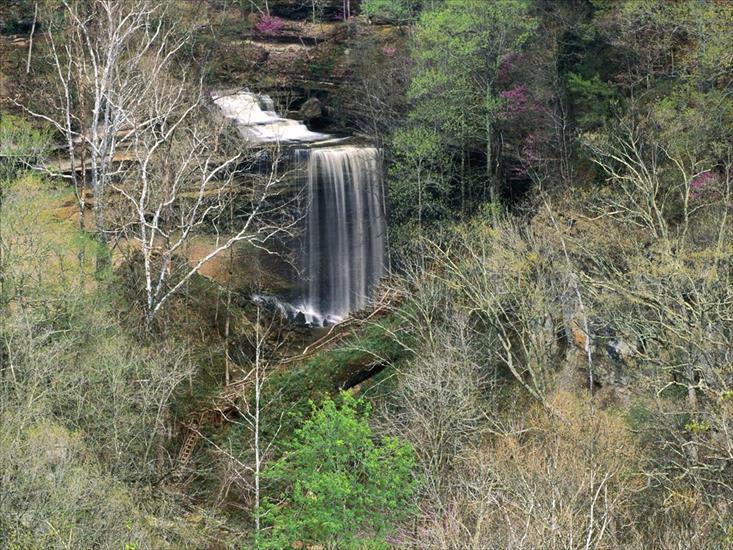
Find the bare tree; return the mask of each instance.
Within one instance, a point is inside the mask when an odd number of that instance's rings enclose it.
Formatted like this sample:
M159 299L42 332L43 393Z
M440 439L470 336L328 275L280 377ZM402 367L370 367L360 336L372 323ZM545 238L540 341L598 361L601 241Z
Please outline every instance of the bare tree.
M66 171L76 190L80 213L80 223L83 229L85 208L84 187L88 179L94 196L94 205L96 236L100 246L97 258L98 270L104 269L108 259L105 203L108 185L116 173L115 159L119 149L130 136L130 128L126 128L128 106L136 100L144 89L155 83L141 81L141 69L152 57L159 67L164 66L185 43L186 38L175 37L176 27L166 22L170 3L147 0L95 0L89 3L78 0L62 0L62 17L49 20L47 34L51 62L55 75L55 95L47 112L25 109L31 114L48 122L63 135L68 163ZM144 126L152 121L138 121Z
M615 131L608 136L592 135L585 136L585 144L593 154L593 159L606 173L610 182L619 192L604 202L598 212L615 217L651 233L662 245L668 245L678 234L682 239L677 243L683 245L696 213L710 205L708 201L696 201L693 184L696 178L707 171L712 162L697 151L676 151L662 141L662 136L655 135L641 125L627 120L622 120ZM681 212L682 223L670 222L673 217L673 208Z
M547 256L542 237L529 230L521 230L512 220L499 220L494 228L477 228L478 236L469 231L462 232L444 244L432 243L431 247L439 265L434 276L442 280L447 289L457 289L456 299L461 303L466 314L483 324L482 331L495 339L495 345L491 347L493 355L536 400L544 402L548 371L557 351L554 335L556 319L556 279L553 275L551 256ZM544 253L545 262L538 261Z
M252 435L251 443L253 455L253 464L248 468L253 478L253 496L254 500L253 511L255 530L259 534L261 527L262 513L261 509L262 499L261 476L266 459L272 454L273 447L279 431L278 427L269 441L263 441L262 437L264 409L271 403L264 397L264 391L268 370L273 366L269 358L273 350L269 349L267 340L272 336L274 327L274 317L265 327L260 307L257 307L255 331L251 342L254 346L254 356L251 369L245 379L250 379L251 395L244 394L243 405L239 409Z
M256 174L251 170L257 159L246 143L238 143L239 152L232 154L227 146L224 127L212 122L200 85L191 90L185 83L158 73L148 96L141 96L134 109L128 112L130 125L138 129L130 137L130 162L113 188L124 199L115 205L116 218L111 229L129 252L141 253L144 275L146 325L149 329L161 309L206 263L239 242L246 242L256 247L265 247L275 237L289 233L296 226L295 203L297 197L285 187L286 174L280 172L278 149L272 151L268 170ZM190 266L183 259L185 248L192 238L204 232L215 235L213 248ZM227 214L233 208L238 213L228 227Z
M31 30L30 29L28 51L26 63L26 74L30 74L31 63L32 59L33 45L37 20L38 16L38 3L37 0L34 4L34 12Z
M50 25L48 36L57 89L54 109L47 113L29 112L49 122L64 135L69 176L77 193L82 229L85 209L84 185L87 178L94 194L94 218L99 249L97 260L98 272L108 264L110 239L116 244L122 242L140 252L144 268L145 318L148 330L165 303L212 258L242 240L258 246L295 225L295 221L276 217L288 199L273 199L281 190L282 179L275 157L268 172L245 182L237 178L255 162L254 153L230 152L223 146L222 125L211 124L207 97L193 71L179 62L178 56L191 40L172 3L147 0L95 0L91 2L63 0L63 23ZM178 261L191 237L204 230L217 235L214 249L189 267ZM223 233L225 207L237 200L237 222Z
M249 358L250 368L239 380L226 387L224 397L228 407L232 405L237 412L236 418L230 418L231 423L243 429L248 439L242 449L240 440L227 448L209 440L226 469L222 479L222 494L227 495L232 485L236 485L250 502L255 534L261 531L263 514L262 509L263 495L262 474L266 463L275 451L285 410L276 411L281 405L279 392L268 393L268 377L276 365L274 360L284 340L279 333L280 326L279 316L265 316L258 306L251 331L247 335L251 353ZM236 430L237 437L243 432ZM267 430L269 437L262 435Z

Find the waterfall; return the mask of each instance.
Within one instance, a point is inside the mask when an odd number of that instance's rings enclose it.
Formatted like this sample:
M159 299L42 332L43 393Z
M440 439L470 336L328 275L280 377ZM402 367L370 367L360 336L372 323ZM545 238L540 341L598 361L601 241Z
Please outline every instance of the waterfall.
M305 218L301 261L304 279L296 307L302 311L311 324L331 323L342 319L350 312L366 306L374 286L384 273L385 225L382 206L381 175L378 150L372 147L339 146L325 148L298 150L295 155L306 164L306 177L308 209Z
M259 294L252 298L292 319L313 326L322 326L340 321L351 312L367 305L374 287L385 271L385 221L383 213L382 181L378 150L373 147L343 144L344 139L310 131L302 122L280 117L276 112L271 98L244 91L231 93L215 93L212 98L224 117L233 121L243 138L255 145L264 146L275 143L290 144L290 154L301 177L305 198L302 233L299 243L300 278L290 302L286 302L277 297Z
M233 120L243 139L256 144L310 142L320 141L329 137L328 135L310 131L305 124L300 121L280 117L275 111L274 102L269 96L264 95L260 96L246 91L238 91L231 93L220 92L213 94L212 99L221 111L224 117Z

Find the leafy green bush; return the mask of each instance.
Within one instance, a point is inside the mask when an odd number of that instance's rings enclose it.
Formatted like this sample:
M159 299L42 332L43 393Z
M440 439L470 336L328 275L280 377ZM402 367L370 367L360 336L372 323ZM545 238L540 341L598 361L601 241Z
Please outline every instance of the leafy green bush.
M267 518L272 527L271 535L262 543L265 548L286 548L296 541L325 544L329 547L346 548L387 548L385 538L399 521L409 513L409 504L415 484L412 474L415 459L413 447L388 436L377 441L368 423L369 406L344 392L339 406L329 398L318 408L313 407L313 414L296 433L284 456L265 473L266 478L283 486L282 498L267 502Z

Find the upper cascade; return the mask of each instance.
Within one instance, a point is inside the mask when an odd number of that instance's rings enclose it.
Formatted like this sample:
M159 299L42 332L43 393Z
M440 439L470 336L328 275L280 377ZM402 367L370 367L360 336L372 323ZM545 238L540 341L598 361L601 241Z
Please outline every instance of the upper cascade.
M216 92L212 94L212 99L221 111L224 117L233 120L243 138L255 144L288 143L292 144L317 142L329 139L330 135L311 131L300 121L281 117L275 112L274 103L268 95L259 95L246 91L237 91L232 93L222 92Z

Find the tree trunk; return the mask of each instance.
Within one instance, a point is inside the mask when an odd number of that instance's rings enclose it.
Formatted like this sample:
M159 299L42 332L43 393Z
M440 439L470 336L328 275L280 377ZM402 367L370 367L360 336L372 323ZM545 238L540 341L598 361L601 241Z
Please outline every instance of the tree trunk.
M96 232L95 238L97 247L96 252L95 274L98 279L103 278L111 266L110 254L108 248L108 240L104 228L104 210L102 203L101 192L95 191L95 204L94 208L95 212Z
M38 2L35 2L34 9L34 13L32 25L30 33L28 53L26 63L26 74L30 74L30 69L32 57L33 43L35 30L37 21L38 9Z
M491 103L491 95L492 85L490 81L486 86L486 93L485 97L486 105L486 118L485 122L486 142L486 171L487 183L489 190L489 200L494 206L498 201L498 192L496 179L494 175L493 165L494 161L492 152L493 144L492 133L493 131ZM484 200L486 199L484 194Z

